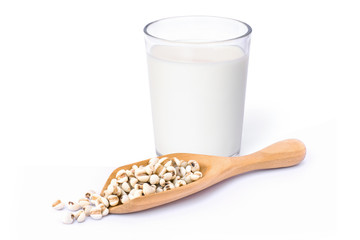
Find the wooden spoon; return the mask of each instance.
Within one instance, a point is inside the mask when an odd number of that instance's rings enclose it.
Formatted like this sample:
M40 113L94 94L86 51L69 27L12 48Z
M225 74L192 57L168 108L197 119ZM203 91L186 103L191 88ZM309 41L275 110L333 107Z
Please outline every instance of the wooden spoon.
M226 179L242 173L256 170L287 167L296 165L304 159L306 151L305 145L301 141L294 139L288 139L273 144L257 152L247 155L239 157L225 157L202 155L198 154L180 153L169 154L161 157L176 157L182 160L195 160L199 163L203 177L196 181L184 186L167 191L139 197L129 201L128 203L110 207L110 213L119 214L135 212L144 210L165 204L193 194ZM102 195L112 179L115 178L117 172L121 169L130 169L134 164L138 165L147 165L149 159L120 167L113 171L107 180L101 192Z

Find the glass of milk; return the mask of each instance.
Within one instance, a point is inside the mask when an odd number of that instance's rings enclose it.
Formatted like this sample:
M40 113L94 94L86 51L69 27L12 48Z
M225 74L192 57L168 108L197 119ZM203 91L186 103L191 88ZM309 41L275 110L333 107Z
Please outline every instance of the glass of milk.
M206 16L183 16L163 19L149 23L144 29L147 54L148 69L156 150L158 155L183 152L222 156L234 156L240 153L245 95L249 53L250 37L252 30L248 24L234 19Z

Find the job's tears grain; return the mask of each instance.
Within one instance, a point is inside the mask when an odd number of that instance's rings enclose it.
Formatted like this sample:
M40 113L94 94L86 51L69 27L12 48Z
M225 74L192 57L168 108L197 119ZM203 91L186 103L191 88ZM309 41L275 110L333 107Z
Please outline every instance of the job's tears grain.
M171 158L164 157L162 158L151 158L146 166L142 166L133 165L131 169L122 169L118 171L114 179L112 179L103 194L101 195L92 190L85 193L85 198L81 198L76 202L69 201L66 205L70 212L66 212L63 218L63 223L70 224L76 219L79 223L84 222L88 215L96 221L109 214L109 208L121 204L125 204L134 199L140 197L158 193L187 185L194 181L196 181L202 177L199 164L194 160L184 161L175 157ZM58 199L51 205L54 209L59 210L63 209L65 204Z

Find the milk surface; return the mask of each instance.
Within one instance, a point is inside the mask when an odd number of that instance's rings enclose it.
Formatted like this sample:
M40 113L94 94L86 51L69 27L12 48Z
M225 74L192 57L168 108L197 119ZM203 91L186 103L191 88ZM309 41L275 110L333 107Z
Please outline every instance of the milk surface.
M229 156L239 153L241 140L248 59L248 55L244 54L241 48L234 46L204 47L154 46L148 55L148 63L153 121L156 149L159 154L165 154L179 152L194 153L223 156Z

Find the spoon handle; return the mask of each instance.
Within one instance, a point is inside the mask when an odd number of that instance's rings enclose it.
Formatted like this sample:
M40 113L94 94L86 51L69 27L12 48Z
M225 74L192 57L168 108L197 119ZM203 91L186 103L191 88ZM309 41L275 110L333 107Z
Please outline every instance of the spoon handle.
M295 139L288 139L273 144L261 150L251 154L239 157L234 157L230 158L230 165L229 174L227 177L233 176L250 171L264 169L279 168L293 166L298 164L304 159L306 152L306 148L304 144L299 140Z

